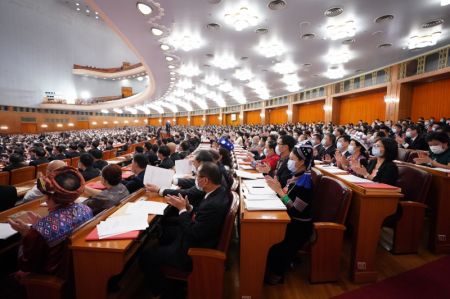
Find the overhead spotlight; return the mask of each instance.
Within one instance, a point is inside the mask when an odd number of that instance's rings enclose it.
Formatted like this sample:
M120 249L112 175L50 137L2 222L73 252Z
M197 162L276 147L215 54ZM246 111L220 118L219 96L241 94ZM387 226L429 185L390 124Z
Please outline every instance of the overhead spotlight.
M78 6L76 10L79 11L80 11L80 8Z
M327 35L331 40L335 40L352 37L355 36L356 32L355 22L351 20L343 23L337 23L329 25L326 27L326 31Z
M168 37L167 42L168 43L176 49L180 49L187 52L200 47L204 44L201 38L197 35L193 33L187 32L174 32Z
M212 61L211 62L213 65L221 69L227 69L236 67L238 63L237 62L235 58L231 55L216 55Z
M256 26L260 20L256 14L253 10L243 6L244 7L235 8L224 15L224 19L226 23L234 27L235 31L241 31L248 27Z
M169 46L165 44L161 44L160 47L163 51L166 51L170 49L170 47Z
M163 33L164 32L160 29L153 27L151 30L152 34L156 36L161 36Z
M142 77L143 76L137 78L138 81L143 81L145 79Z
M110 112L106 109L102 109L101 112L102 113L107 114Z
M174 69L176 67L173 65L169 65L168 68L170 69Z
M174 58L170 56L167 56L165 57L166 61L170 61L169 62L174 60Z
M137 2L137 8L141 14L142 13L144 15L148 15L152 13L152 7L149 5L145 3L141 2Z
M325 76L329 78L330 79L339 79L343 77L344 77L345 73L344 68L343 70L342 66L331 66L325 74Z
M296 67L292 62L288 61L283 61L285 62L280 62L274 65L273 68L274 71L280 74L286 74L294 72L298 69Z

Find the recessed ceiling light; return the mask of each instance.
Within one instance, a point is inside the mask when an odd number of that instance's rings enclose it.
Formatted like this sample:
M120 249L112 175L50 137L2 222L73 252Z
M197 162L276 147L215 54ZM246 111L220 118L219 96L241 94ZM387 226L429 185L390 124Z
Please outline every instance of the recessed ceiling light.
M408 44L408 49L414 49L427 47L431 46L436 45L442 33L439 31L437 31L430 34L412 36L409 41Z
M390 43L384 43L377 46L379 48L387 48L392 46L392 44Z
M280 62L275 64L272 69L276 72L280 74L286 74L294 72L298 69L296 67L292 62L288 61L283 61L285 62Z
M315 38L315 34L311 33L306 33L308 34L303 34L301 37L301 38L306 40L313 39Z
M264 34L268 33L269 30L265 28L259 28L254 31L259 34Z
M79 11L80 11L80 8L78 6L76 10Z
M384 31L376 31L371 34L372 36L376 36L384 33L382 32Z
M343 23L337 23L331 24L326 27L327 36L332 40L336 40L354 36L356 32L356 29L355 22L351 20L350 20Z
M79 6L81 4L77 3L76 2L76 6Z
M240 58L242 61L250 59L248 58L250 57L244 56Z
M343 13L343 8L339 7L332 7L334 8L327 9L324 13L325 16L330 17L334 17L339 15Z
M169 65L168 68L170 69L174 69L176 67L173 65Z
M304 67L311 67L312 64L308 63L303 64Z
M174 58L170 56L167 56L165 57L166 61L173 61L174 59Z
M210 23L206 25L207 29L212 30L218 30L220 29L220 25L216 23Z
M90 10L88 9L86 9L86 13L90 13Z
M279 42L275 40L271 40L273 41L261 41L257 47L256 48L257 51L262 55L268 58L278 56L283 54L286 50L284 46Z
M170 47L169 46L165 44L161 44L160 47L163 51L166 51L170 49Z
M343 70L342 66L331 66L328 70L324 75L330 79L339 79L343 77L344 77L345 73L344 68Z
M379 23L388 22L394 19L394 16L392 15L385 15L380 17L379 17L375 19L375 23Z
M304 27L307 27L311 25L312 24L308 21L302 21L304 22L300 22L299 25L302 30Z
M446 6L450 4L450 0L441 0L441 6Z
M243 6L241 7L236 7L230 11L229 11L224 15L224 19L226 23L234 27L235 31L241 31L246 28L250 27L255 26L260 22L260 20L253 9Z
M272 0L268 5L269 8L273 10L279 10L284 8L287 4L284 0Z
M444 20L441 18L439 19L432 20L423 24L422 23L422 28L429 28L440 25L444 23Z
M137 9L144 15L148 15L152 13L152 7L149 5L145 3L141 2L137 2Z
M97 19L99 19L99 17L97 16L94 17Z
M180 49L187 52L200 47L204 44L201 38L197 35L192 33L186 32L173 32L169 37L167 40L167 44L168 43L176 49Z
M176 73L172 71L168 73L171 75L176 75Z
M153 27L151 30L152 34L156 36L159 36L163 34L163 31L160 29Z
M354 43L355 43L355 39L347 39L343 41L342 42L343 45L348 45Z
M98 15L98 12L96 10L95 14Z
M235 58L231 55L221 55L219 56L215 56L215 58L211 60L211 63L215 66L221 69L228 69L233 68L237 66L237 62Z
M327 59L329 63L336 64L342 64L348 62L350 58L350 54L348 50L344 48L336 50L336 49L329 51L327 55L326 54L326 59Z

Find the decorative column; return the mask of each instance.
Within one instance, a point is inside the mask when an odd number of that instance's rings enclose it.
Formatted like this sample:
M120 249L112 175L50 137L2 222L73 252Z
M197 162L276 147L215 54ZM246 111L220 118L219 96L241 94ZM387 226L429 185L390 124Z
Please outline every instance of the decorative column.
M326 86L326 95L324 107L323 106L324 112L324 119L325 123L331 122L336 123L340 122L339 121L339 113L340 113L339 109L340 103L338 99L333 98L333 85L330 85Z
M244 123L244 106L242 105L240 105L239 120L240 125L243 125Z
M265 109L266 104L264 100L262 103L262 106L260 114L261 124L266 124L268 117L268 112L266 108Z
M411 110L412 89L412 85L407 83L403 84L400 83L399 80L406 69L406 64L398 64L392 66L387 70L388 78L387 93L385 97L386 108L385 115L385 119L394 121L410 116Z
M191 111L188 111L187 118L187 125L190 126L191 126Z

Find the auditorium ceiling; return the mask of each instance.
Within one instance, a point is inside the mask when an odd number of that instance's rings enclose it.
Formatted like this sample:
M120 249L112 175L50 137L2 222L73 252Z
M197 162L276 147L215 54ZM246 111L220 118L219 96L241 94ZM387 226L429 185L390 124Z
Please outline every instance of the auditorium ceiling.
M99 15L136 53L146 68L150 78L149 88L142 103L156 103L167 112L219 107L281 96L334 82L395 63L446 45L449 41L450 5L441 6L441 0L320 0L251 1L229 0L143 0L139 1L123 0L87 0L82 4L92 7ZM151 112L156 112L150 105Z

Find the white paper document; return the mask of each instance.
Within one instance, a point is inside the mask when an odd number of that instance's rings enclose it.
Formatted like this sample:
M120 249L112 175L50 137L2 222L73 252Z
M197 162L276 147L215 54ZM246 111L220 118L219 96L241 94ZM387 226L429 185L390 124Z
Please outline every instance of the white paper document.
M253 170L254 168L252 166L248 165L239 165L240 168L244 170Z
M373 183L373 181L362 178L352 175L338 175L338 177L348 182L355 183Z
M81 196L79 197L75 200L75 203L80 203L78 204L82 203L88 199L89 198Z
M184 159L180 160L176 160L175 162L175 166L176 174L192 174L193 166L192 167L192 162L188 159Z
M97 226L99 238L104 238L110 236L124 233L136 230L145 230L148 226L148 218L147 214L139 213L140 214L125 215L114 217L108 217L105 221L101 221Z
M0 239L5 239L17 233L18 232L13 229L12 229L9 223L0 223Z
M264 178L264 175L261 173L251 173L246 171L240 170L236 170L236 175L242 178L247 179L259 179Z
M169 188L172 184L172 180L174 173L174 171L170 169L166 169L158 167L148 165L145 171L144 180L144 184L152 184L157 186L160 188Z
M141 213L159 215L163 215L165 210L168 205L168 204L160 202L150 201L136 201L138 202L129 203L126 210L125 214L137 214Z
M259 194L261 195L255 194L245 194L244 196L247 201L257 201L274 200L279 200L279 198L274 194Z
M268 187L268 186L265 179L263 178L264 179L247 180L243 180L242 184L248 188L256 186L264 187Z
M280 199L276 198L278 199L268 200L263 200L259 201L247 200L245 201L246 207L246 209L250 211L265 210L286 210L286 206L282 203Z
M256 186L254 186L249 188L244 188L242 189L244 194L263 195L274 195L277 193L268 187Z
M348 172L337 167L331 166L317 165L316 167L319 169L323 169L323 170L332 174L345 174Z

